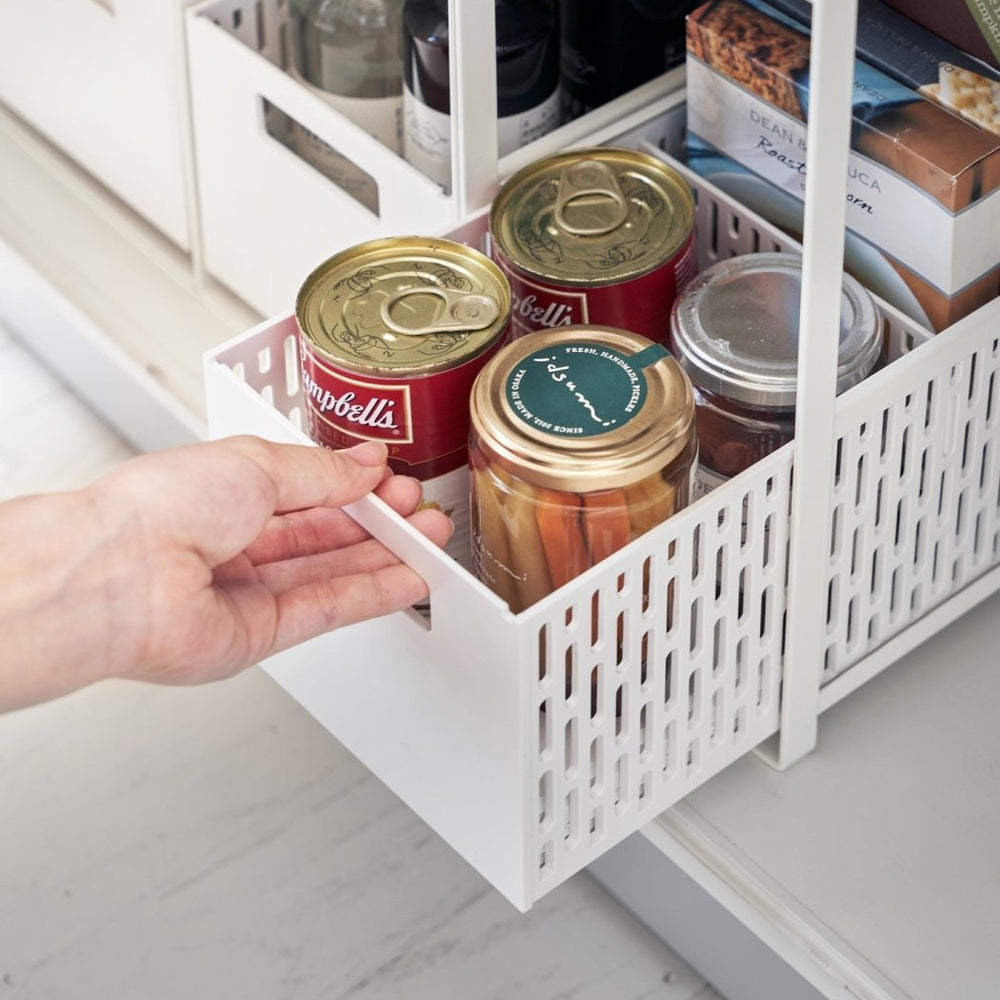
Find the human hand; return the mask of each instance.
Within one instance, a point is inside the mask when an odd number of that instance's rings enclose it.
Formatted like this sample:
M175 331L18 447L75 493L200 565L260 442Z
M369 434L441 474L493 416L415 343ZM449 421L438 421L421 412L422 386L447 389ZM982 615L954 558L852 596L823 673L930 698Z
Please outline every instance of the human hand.
M427 584L339 508L372 490L436 544L443 545L451 535L451 521L438 509L415 510L421 495L420 483L387 471L385 447L371 441L341 453L318 447L273 444L254 437L238 437L139 456L79 492L21 498L0 506L0 698L0 711L53 697L105 677L123 677L163 683L195 683L227 677L276 652L328 630L410 606L427 595Z

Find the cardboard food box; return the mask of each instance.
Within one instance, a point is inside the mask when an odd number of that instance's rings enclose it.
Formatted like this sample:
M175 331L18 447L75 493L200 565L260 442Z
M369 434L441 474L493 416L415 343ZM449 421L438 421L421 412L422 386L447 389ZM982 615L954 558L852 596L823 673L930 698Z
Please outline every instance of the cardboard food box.
M1000 69L1000 0L940 0L887 0L890 6L926 29L971 55Z
M857 54L863 61L984 128L1000 135L1000 70L965 53L879 0L859 0L857 31ZM811 19L812 3L808 0L768 0L775 9L793 18L808 30Z
M847 197L847 268L876 293L931 330L941 330L1000 293L1000 137L952 113L857 59ZM799 24L760 0L711 0L690 14L687 23L689 165L759 214L797 235L801 235L809 96L809 36Z

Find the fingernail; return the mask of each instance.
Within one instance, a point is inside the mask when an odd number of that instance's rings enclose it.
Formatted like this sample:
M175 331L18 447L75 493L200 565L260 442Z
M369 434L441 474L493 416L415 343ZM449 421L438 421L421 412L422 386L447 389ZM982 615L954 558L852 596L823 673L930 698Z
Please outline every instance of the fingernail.
M362 466L374 467L384 464L387 458L387 448L384 444L374 441L365 441L342 451L342 454L350 458Z

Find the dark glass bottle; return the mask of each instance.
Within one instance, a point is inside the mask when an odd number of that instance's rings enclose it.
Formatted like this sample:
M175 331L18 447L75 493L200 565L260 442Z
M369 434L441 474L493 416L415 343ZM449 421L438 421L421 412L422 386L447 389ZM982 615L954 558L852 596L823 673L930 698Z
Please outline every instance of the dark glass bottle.
M563 118L568 120L586 113L680 64L685 57L685 18L702 0L561 0L562 38L562 86Z
M495 0L496 31L498 155L503 156L548 132L559 123L559 20L556 0ZM406 0L403 13L404 60L403 65L403 156L448 191L450 184L450 112L448 0Z

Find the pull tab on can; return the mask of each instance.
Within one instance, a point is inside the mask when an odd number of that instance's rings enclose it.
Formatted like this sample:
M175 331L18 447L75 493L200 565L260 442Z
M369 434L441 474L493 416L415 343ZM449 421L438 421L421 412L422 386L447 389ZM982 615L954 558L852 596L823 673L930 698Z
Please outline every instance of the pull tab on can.
M564 230L572 235L585 236L603 235L617 229L628 216L628 203L611 169L605 164L593 159L588 159L567 165L561 173L555 211L555 221ZM589 196L596 196L599 201L610 201L612 209L612 218L589 225L569 222L565 213L570 204Z
M453 332L472 332L487 328L497 320L500 314L499 303L489 295L466 292L432 286L421 285L397 290L385 297L380 306L380 317L386 328L396 333L411 336L419 336ZM414 325L406 325L392 315L393 308L407 298L424 297L430 295L442 300L443 306L430 323L420 321ZM424 310L414 310L414 316L423 319L425 315Z

